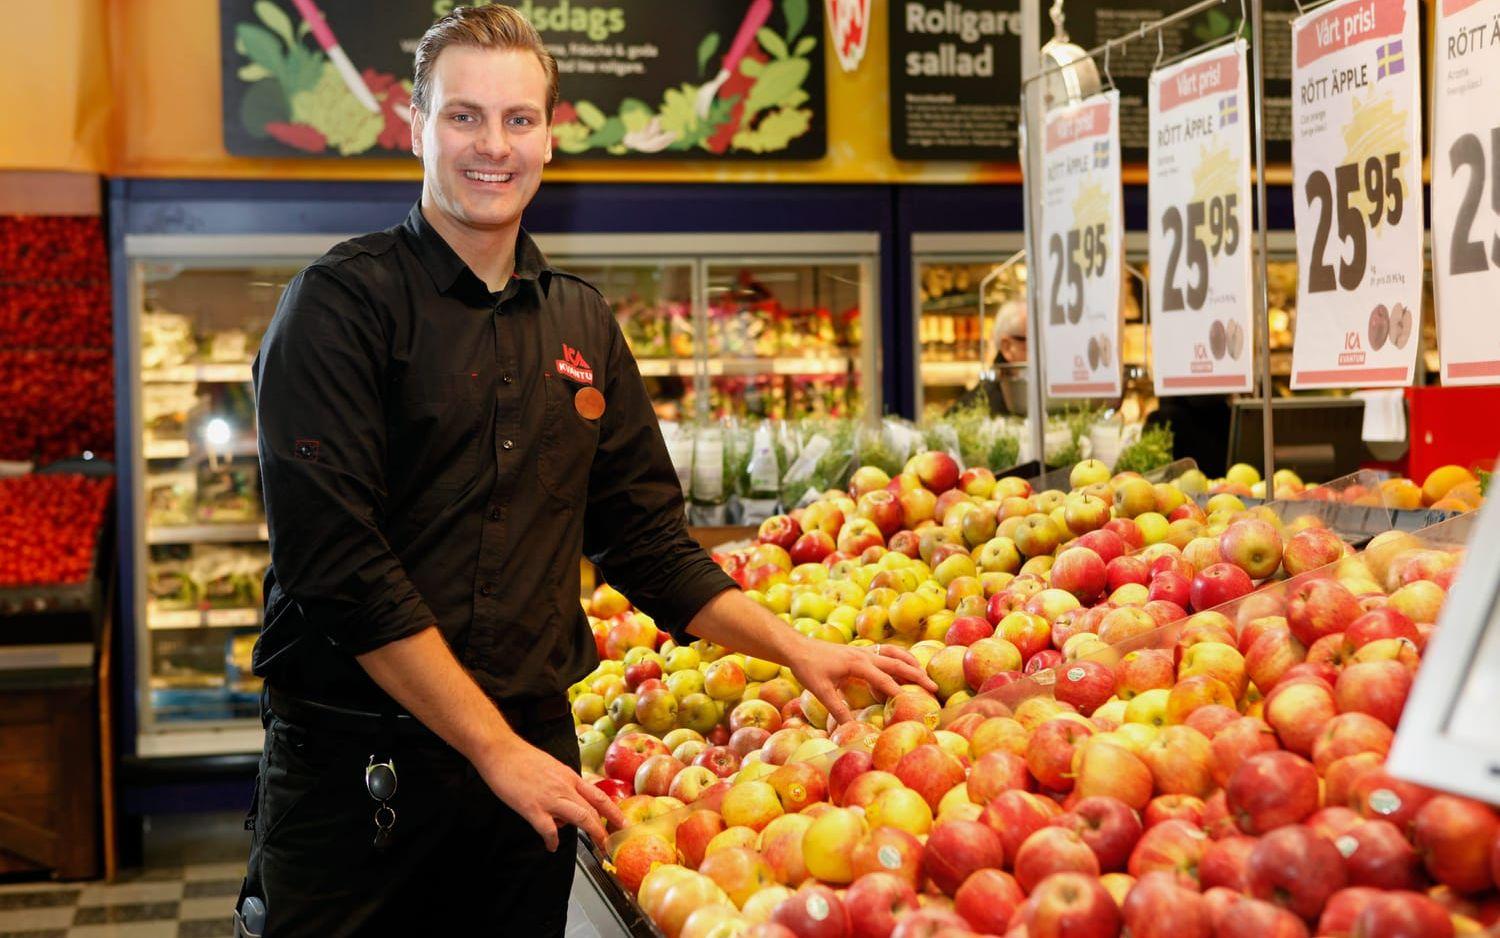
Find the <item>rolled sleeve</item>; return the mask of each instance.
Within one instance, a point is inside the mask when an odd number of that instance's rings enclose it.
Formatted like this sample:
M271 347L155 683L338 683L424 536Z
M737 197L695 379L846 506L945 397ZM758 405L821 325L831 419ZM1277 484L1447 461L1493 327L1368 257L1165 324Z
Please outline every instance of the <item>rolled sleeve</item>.
M624 337L613 322L605 398L607 404L591 471L584 537L585 554L602 570L605 578L681 643L692 640L685 627L709 600L720 593L738 586L688 534L683 494L647 392Z
M387 494L384 473L386 438L383 395L386 345L380 319L366 302L325 269L311 266L292 280L284 294L257 356L255 382L259 451L273 571L282 590L301 607L307 622L354 656L433 626L436 621L382 532Z

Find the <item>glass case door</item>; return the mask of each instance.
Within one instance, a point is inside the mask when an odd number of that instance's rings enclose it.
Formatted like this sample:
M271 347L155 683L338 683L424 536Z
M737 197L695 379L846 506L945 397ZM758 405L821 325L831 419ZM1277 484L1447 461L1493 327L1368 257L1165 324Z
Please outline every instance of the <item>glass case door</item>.
M878 322L873 309L873 264L868 260L835 258L786 259L763 257L740 259L716 258L705 261L705 314L704 349L708 385L707 416L747 419L792 419L808 417L854 417L879 404L879 375L873 359Z
M135 582L141 753L171 754L200 748L179 730L224 732L210 750L236 749L234 730L244 730L244 746L258 733L260 680L251 673L250 654L261 622L262 584L269 557L258 470L251 364L286 283L318 250L306 256L259 261L134 256L131 269L135 409L138 439L134 441L137 488Z

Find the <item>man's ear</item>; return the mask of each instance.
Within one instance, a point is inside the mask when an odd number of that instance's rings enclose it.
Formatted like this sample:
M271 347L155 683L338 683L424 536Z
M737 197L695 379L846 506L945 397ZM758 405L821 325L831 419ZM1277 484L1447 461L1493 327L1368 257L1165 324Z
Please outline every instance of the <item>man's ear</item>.
M409 106L411 133L411 147L413 155L420 160L422 156L422 137L425 119L422 109L413 104Z
M544 165L550 163L553 155L552 142L553 138L551 117L550 116L544 129L547 135L544 156Z

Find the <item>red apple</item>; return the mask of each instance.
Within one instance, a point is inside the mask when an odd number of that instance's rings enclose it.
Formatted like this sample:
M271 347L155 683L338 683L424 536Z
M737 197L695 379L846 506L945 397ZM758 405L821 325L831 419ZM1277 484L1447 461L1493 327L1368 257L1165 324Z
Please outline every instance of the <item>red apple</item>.
M1334 695L1327 685L1320 682L1284 680L1266 697L1264 711L1266 721L1272 726L1281 742L1287 749L1302 755L1311 756L1313 745L1329 721L1339 713Z
M1336 843L1339 837L1366 822L1350 809L1341 805L1331 804L1306 817L1302 822L1316 833Z
M1208 910L1200 893L1182 886L1171 873L1156 871L1143 875L1131 889L1121 909L1125 925L1132 938L1211 938L1213 932Z
M1355 711L1340 713L1327 722L1313 746L1313 760L1320 773L1326 773L1333 763L1342 758L1362 752L1373 752L1383 757L1389 751L1394 735L1390 727L1370 715Z
M1347 805L1366 819L1381 818L1390 821L1406 834L1420 809L1436 794L1431 790L1417 784L1396 778L1382 770L1364 773L1349 786Z
M1340 672L1335 687L1334 698L1339 709L1346 712L1355 711L1368 714L1393 729L1397 726L1412 684L1412 674L1406 667L1395 661L1386 660L1351 663Z
M1049 720L1035 729L1027 746L1026 760L1031 773L1045 787L1055 791L1069 792L1073 786L1073 764L1075 752L1084 739L1094 734L1093 727L1077 719L1064 717Z
M902 506L896 495L883 488L879 488L857 496L856 515L873 523L887 539L902 528L903 520Z
M1025 938L1115 938L1119 933L1121 922L1119 907L1094 875L1075 872L1060 872L1039 883L1017 915L1025 929Z
M741 760L751 752L761 749L769 739L771 733L762 727L748 726L732 732L726 747Z
M1011 790L1029 791L1033 784L1024 759L1014 753L1003 750L995 750L987 753L976 761L968 772L967 787L970 800L975 804L986 805L1001 793Z
M1095 709L1114 695L1115 675L1110 667L1100 662L1081 658L1062 668L1055 674L1054 693L1056 698L1077 708L1080 713L1091 715Z
M1209 839L1203 831L1185 821L1169 820L1145 830L1128 860L1128 872L1139 878L1152 871L1165 871L1171 873L1184 885L1197 889L1201 861Z
M798 938L848 938L850 931L849 916L842 900L833 890L821 884L811 884L803 887L776 907L771 916L771 922L787 927Z
M789 550L793 564L819 563L836 550L836 544L833 536L821 530L813 530L800 535Z
M1343 557L1348 548L1331 529L1319 527L1299 531L1288 539L1283 550L1282 562L1288 576L1294 576L1334 562Z
M1221 705L1209 705L1195 710L1189 716L1185 724L1201 733L1210 740L1222 729L1242 718L1241 714L1234 708Z
M1414 622L1405 615L1393 608L1383 607L1366 612L1355 619L1344 632L1345 641L1352 650L1356 650L1374 641L1393 638L1410 640L1413 644L1420 644L1421 638Z
M1093 852L1102 872L1122 871L1143 831L1142 820L1132 808L1118 799L1106 796L1091 796L1080 799L1073 805L1071 810L1051 819L1049 826L1063 827L1076 833Z
M979 869L1001 866L1005 854L999 835L983 823L963 820L949 820L937 824L932 830L926 842L923 861L925 872L944 893L952 896L967 877Z
M1416 813L1412 826L1413 844L1420 853L1428 873L1437 881L1461 893L1478 893L1495 885L1490 864L1492 849L1500 824L1491 808L1476 801L1452 795L1440 794L1431 798Z
M865 834L851 852L850 865L853 876L857 878L872 872L884 872L896 875L915 889L921 886L923 879L922 869L924 846L914 835L902 829L890 826L880 826Z
M965 779L965 765L953 755L935 744L924 744L903 755L894 769L894 774L904 785L920 794L935 814L944 795Z
M1190 590L1191 608L1201 611L1224 604L1249 593L1253 590L1253 583L1245 571L1231 563L1220 562L1211 565L1199 572L1193 579ZM1168 597L1150 597L1155 598L1172 598Z
M848 888L843 898L849 921L851 938L887 938L899 918L918 905L917 895L910 884L896 875L885 872L871 872L858 877Z
M1385 820L1376 819L1359 822L1332 840L1334 845L1344 857L1348 880L1351 885L1374 887L1387 890L1421 889L1421 859L1396 826Z
M757 535L757 543L773 544L789 551L801 534L801 526L796 520L784 514L772 515L760 524Z
M971 874L959 888L955 896L954 909L974 929L983 933L1002 934L1015 911L1027 898L1014 878L1008 873L995 869L980 869Z
M1150 574L1146 562L1135 556L1120 556L1108 562L1106 566L1106 576L1107 588L1111 592L1128 583L1134 583L1147 586L1149 596Z
M1356 917L1351 934L1357 938L1452 938L1454 931L1452 920L1442 906L1428 897L1416 892L1390 892L1373 896Z
M1317 934L1322 938L1347 938L1351 935L1354 923L1363 908L1375 897L1381 894L1379 890L1365 886L1350 886L1336 892L1327 902L1317 924Z
M1319 781L1315 767L1308 761L1292 753L1278 750L1256 753L1244 759L1234 771L1225 790L1228 807L1238 826L1247 834L1258 835L1301 821L1319 807Z
M638 769L647 758L654 755L669 755L667 748L659 739L646 733L625 733L616 737L606 750L602 765L606 777L633 784Z
M1358 601L1347 588L1332 579L1315 579L1295 586L1287 604L1286 618L1293 633L1305 646L1309 646L1325 635L1343 632L1361 613Z
M1125 539L1115 531L1109 528L1110 521L1103 528L1087 532L1077 539L1076 546L1093 550L1107 566L1123 556L1129 547ZM1147 579L1136 581L1145 584Z
M1255 899L1243 898L1228 906L1216 925L1215 938L1308 938L1307 926L1293 913L1270 903Z
M1035 832L1047 826L1051 818L1060 812L1054 802L1029 792L1013 790L1000 793L985 806L980 821L997 833L1001 841L1005 866L1012 867L1021 845Z
M1256 753L1277 750L1279 746L1274 732L1268 724L1256 717L1242 717L1220 730L1211 740L1212 759L1211 770L1217 785L1226 786L1234 772L1245 759Z
M1148 588L1148 601L1169 601L1184 609L1192 604L1192 579L1174 570L1166 570L1152 576Z
M910 463L910 467L925 488L929 491L940 495L955 487L961 475L961 471L956 461L950 454L940 451L928 451L913 457Z
M859 749L851 749L840 755L830 766L828 777L828 793L830 801L836 805L841 806L845 804L844 796L852 780L873 768L873 758L871 754Z
M1171 654L1165 650L1146 648L1127 653L1116 666L1116 694L1126 701L1148 690L1170 688L1175 681L1175 671Z
M1143 814L1143 824L1148 828L1172 819L1182 820L1200 828L1204 825L1206 806L1203 800L1195 796L1179 794L1169 794L1153 798Z
M1247 877L1250 893L1256 897L1285 907L1306 920L1315 920L1330 896L1346 885L1347 880L1342 856L1335 846L1303 825L1290 825L1278 828L1263 836L1253 849L1248 862Z
M1248 892L1248 862L1251 853L1258 842L1256 838L1245 836L1231 836L1212 841L1205 847L1199 869L1199 876L1202 887L1205 891L1214 887L1225 887L1241 893Z
M1307 650L1286 626L1262 630L1245 651L1245 668L1250 678L1263 694L1270 693L1292 667L1307 659Z

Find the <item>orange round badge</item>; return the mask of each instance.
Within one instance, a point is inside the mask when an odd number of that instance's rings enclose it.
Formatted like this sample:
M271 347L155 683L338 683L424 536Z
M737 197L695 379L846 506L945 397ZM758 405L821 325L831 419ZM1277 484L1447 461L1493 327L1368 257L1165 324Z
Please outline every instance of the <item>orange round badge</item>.
M605 399L601 392L593 387L583 387L576 393L574 401L577 412L587 420L596 420L604 413L606 405Z

